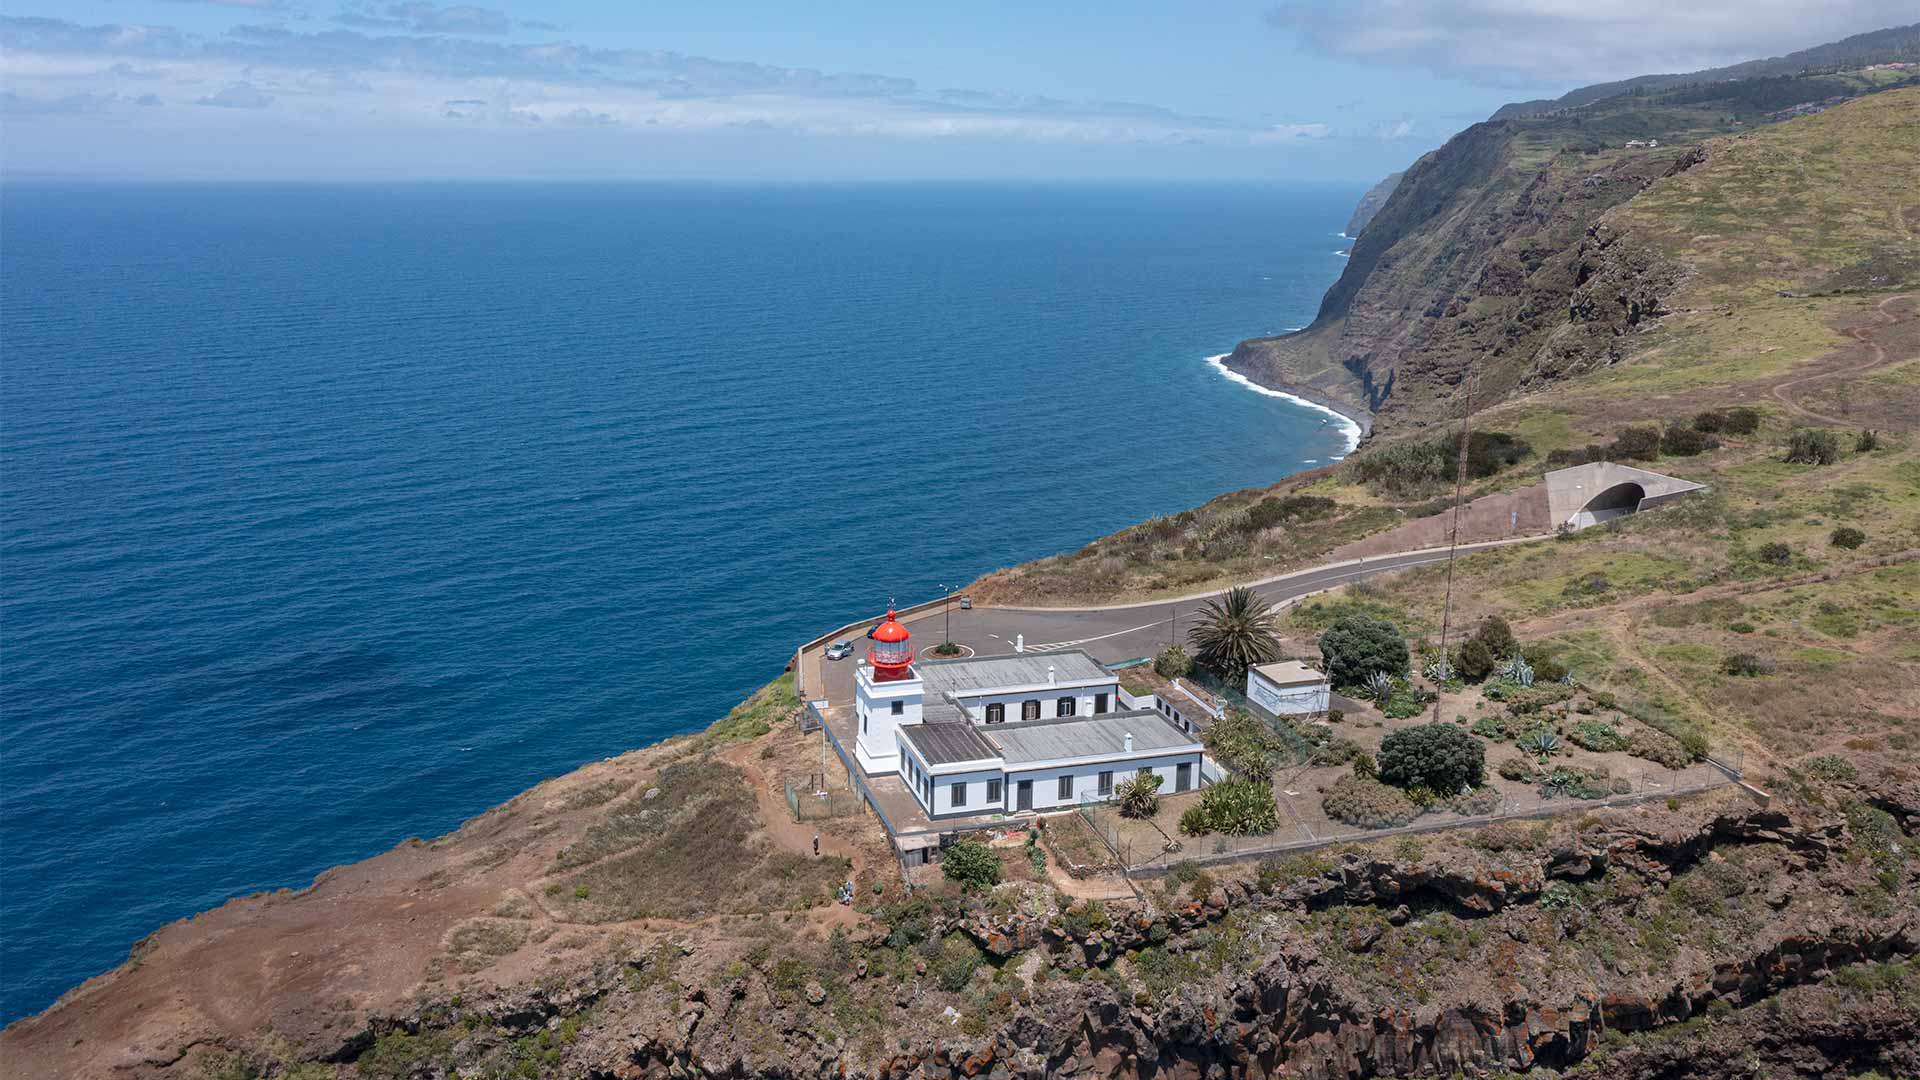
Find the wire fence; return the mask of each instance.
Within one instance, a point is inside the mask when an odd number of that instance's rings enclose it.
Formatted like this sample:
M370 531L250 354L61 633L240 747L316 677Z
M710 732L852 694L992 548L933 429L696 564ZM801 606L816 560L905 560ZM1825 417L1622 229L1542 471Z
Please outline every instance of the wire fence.
M822 777L815 775L800 780L788 779L783 783L787 803L796 822L813 821L849 816L861 812L865 803L863 796L849 787L831 788Z
M1274 832L1255 836L1185 835L1178 830L1178 814L1193 802L1188 798L1163 800L1162 812L1151 820L1125 818L1112 803L1085 803L1076 809L1086 826L1104 844L1115 866L1127 876L1160 874L1179 864L1221 862L1303 851L1331 845L1594 811L1701 793L1735 783L1740 776L1737 754L1674 769L1650 766L1611 776L1602 795L1590 789L1586 798L1541 786L1483 788L1475 797L1437 808L1406 823L1367 828L1328 819L1315 789L1346 773L1341 768L1301 769L1279 775L1275 782L1279 824Z

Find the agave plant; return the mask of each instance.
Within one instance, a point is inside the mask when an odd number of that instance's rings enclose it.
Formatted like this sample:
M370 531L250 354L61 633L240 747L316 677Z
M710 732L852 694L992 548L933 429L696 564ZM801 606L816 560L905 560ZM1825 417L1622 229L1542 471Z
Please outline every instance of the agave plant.
M1529 733L1521 737L1517 744L1520 750L1533 755L1543 762L1560 752L1562 748L1561 738L1555 733L1544 729L1540 729Z
M1437 685L1446 683L1452 680L1455 674L1453 667L1446 658L1442 656L1429 661L1423 669L1424 676L1430 681Z
M1368 676L1366 683L1367 694L1378 703L1384 705L1393 695L1395 688L1395 681L1391 675L1381 671L1375 671Z
M1534 669L1520 654L1514 654L1499 670L1499 676L1522 688L1528 688L1534 685Z

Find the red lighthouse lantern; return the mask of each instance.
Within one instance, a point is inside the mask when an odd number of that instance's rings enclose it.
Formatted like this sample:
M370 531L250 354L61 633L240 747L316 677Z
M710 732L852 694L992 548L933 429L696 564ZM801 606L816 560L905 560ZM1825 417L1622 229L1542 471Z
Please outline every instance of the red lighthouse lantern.
M910 633L897 619L895 611L889 610L886 619L870 634L873 644L868 652L874 671L874 682L882 682L909 678L909 670L914 658L914 650L910 643Z

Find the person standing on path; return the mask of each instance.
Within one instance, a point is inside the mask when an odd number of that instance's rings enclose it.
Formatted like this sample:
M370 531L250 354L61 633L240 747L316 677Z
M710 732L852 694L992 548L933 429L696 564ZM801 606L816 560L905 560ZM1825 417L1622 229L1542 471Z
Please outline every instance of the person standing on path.
M813 836L812 846L813 848L813 855L817 858L820 852L820 838L817 832Z

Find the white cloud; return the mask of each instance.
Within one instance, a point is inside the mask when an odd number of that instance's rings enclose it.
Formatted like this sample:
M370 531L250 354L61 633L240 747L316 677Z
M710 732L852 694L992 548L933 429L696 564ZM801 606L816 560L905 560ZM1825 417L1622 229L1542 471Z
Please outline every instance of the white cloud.
M195 105L242 109L264 109L272 103L273 97L261 91L249 83L243 81L233 83L214 94L197 99Z
M1913 22L1917 12L1912 0L1826 0L1816 5L1800 0L1643 0L1289 0L1268 12L1270 24L1299 34L1308 44L1333 55L1424 66L1441 72L1479 78L1521 77L1556 84L1602 81L1639 75L1692 71L1791 52L1858 33Z

